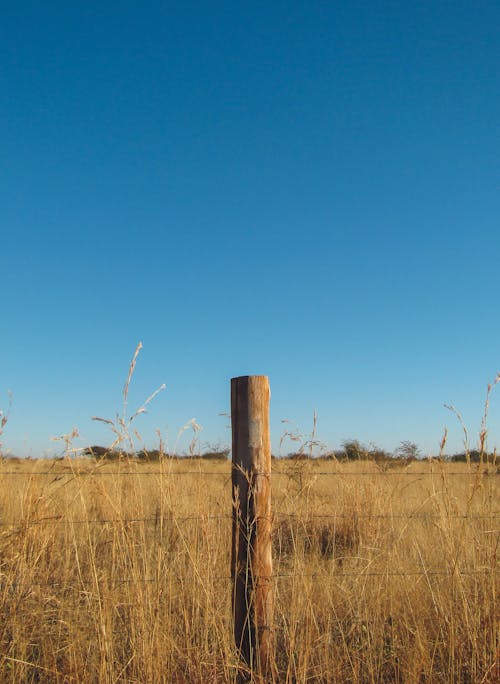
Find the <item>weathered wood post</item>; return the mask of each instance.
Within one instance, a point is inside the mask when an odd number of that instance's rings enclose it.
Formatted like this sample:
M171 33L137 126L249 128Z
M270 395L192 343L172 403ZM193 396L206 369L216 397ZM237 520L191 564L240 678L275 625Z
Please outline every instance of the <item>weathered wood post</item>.
M269 382L267 376L244 376L231 379L232 466L233 508L232 563L234 633L239 656L257 681L265 682L274 681L274 647L271 524L271 454L269 420L269 407L270 393Z

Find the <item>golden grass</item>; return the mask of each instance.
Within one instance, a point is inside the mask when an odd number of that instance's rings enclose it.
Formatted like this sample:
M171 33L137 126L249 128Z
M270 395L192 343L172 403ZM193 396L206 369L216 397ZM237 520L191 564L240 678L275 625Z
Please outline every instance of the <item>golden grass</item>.
M5 459L0 464L0 682L194 682L236 682L237 663L232 636L230 565L231 521L230 462L165 459L159 462L17 461ZM276 659L280 682L394 682L409 683L454 682L491 684L499 680L496 552L499 544L499 479L493 467L423 462L385 470L370 462L275 461L273 479Z

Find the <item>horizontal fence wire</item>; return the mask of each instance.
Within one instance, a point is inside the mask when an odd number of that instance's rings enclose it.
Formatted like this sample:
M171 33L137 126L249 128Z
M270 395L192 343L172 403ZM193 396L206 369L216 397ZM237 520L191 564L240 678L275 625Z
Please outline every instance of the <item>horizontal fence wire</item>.
M45 519L21 521L0 521L0 527L5 527L18 525L23 526L50 524L81 525L86 524L120 524L125 525L135 523L151 523L158 524L168 522L184 522L190 520L204 521L209 520L232 519L231 514L223 514L219 515L176 516L170 516L170 515L154 517L132 518L96 519L80 519L74 520L55 517L50 517Z
M50 524L79 525L102 524L119 524L124 525L140 523L152 523L157 525L172 522L219 520L233 520L232 514L174 516L167 514L157 516L133 518L126 518L66 519L61 516L51 516L46 518L34 520L0 521L0 527L18 526L23 527ZM312 519L342 519L350 520L354 519L405 520L419 520L423 521L447 519L464 520L493 520L500 519L500 513L482 514L438 514L430 513L386 514L339 514L335 513L323 514L312 514L300 515L296 513L275 512L272 514L275 520L280 518L293 520L299 522L306 522Z
M448 514L444 513L443 515L422 513L394 514L360 514L356 513L350 514L314 514L302 516L295 513L276 513L275 515L299 520L320 519L334 519L338 518L343 519L350 519L354 518L359 519L420 519L424 520L433 519L465 519L478 520L485 519L500 518L500 513L496 513L480 515L472 514Z
M0 476L15 476L20 477L43 476L52 476L56 478L69 477L150 476L210 476L231 477L231 471L227 472L204 470L205 469L176 471L166 470L103 471L99 470L87 471L74 470L60 471L54 470L26 471L4 470L0 469ZM394 467L388 470L380 469L372 471L311 471L305 474L317 476L337 477L350 476L447 476L457 476L500 475L500 471L495 470L496 466L489 465L491 470L487 469L489 464L483 464L482 470L460 471L433 470L425 471L398 470ZM300 474L300 471L290 471L272 470L271 476L283 476L293 478ZM258 473L254 473L268 475L268 473Z
M31 471L27 472L19 471L2 471L0 468L0 475L29 477L34 476L52 476L56 478L67 477L87 477L114 476L118 477L125 476L170 476L201 475L230 477L231 473L224 472L208 471L178 471L174 472L168 471L78 471L58 471L54 470L42 471Z
M439 576L447 577L462 576L478 576L485 575L496 576L500 574L499 570L495 568L485 568L472 570L459 568L455 568L451 570L429 570L424 568L419 570L401 571L368 571L321 573L303 573L297 572L273 573L269 579L273 580L290 579L317 579L323 581L327 580L334 581L340 578L383 577L416 577ZM36 587L49 587L75 591L85 594L93 593L91 589L83 588L82 584L85 580L79 579L73 584L61 582L54 580L50 581L14 582L10 583L0 581L0 589L4 591L20 589L32 589ZM103 584L156 584L160 585L164 582L170 584L173 580L182 584L186 579L180 576L169 577L163 580L156 577L126 577L114 578L102 577L97 579L88 577L88 584L99 587ZM215 575L211 576L195 573L200 579L221 582L230 582L234 579L229 575ZM191 576L188 581L193 581Z

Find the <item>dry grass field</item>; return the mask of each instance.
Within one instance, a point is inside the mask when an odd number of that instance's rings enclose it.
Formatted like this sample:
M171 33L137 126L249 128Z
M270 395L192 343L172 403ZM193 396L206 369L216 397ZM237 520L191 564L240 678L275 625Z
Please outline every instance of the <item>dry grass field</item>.
M230 563L231 545L231 482L229 461L164 459L158 462L70 460L48 461L3 459L0 464L0 682L122 682L220 683L236 681L237 664L232 635ZM499 542L499 478L495 467L425 461L390 467L367 461L304 460L273 461L273 480L276 665L280 682L312 682L490 683L500 681L496 558Z

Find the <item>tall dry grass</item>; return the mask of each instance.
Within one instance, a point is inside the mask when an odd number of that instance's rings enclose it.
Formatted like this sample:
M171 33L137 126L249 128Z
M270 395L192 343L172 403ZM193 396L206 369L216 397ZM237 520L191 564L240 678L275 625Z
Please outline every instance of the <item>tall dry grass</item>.
M231 521L230 464L222 461L164 459L158 462L32 461L3 460L0 464L0 682L193 682L235 682L237 665L232 636L230 565ZM490 683L499 681L496 553L499 545L499 479L494 467L419 461L408 466L385 469L368 462L338 464L332 460L275 461L273 477L276 662L281 682L313 682Z

